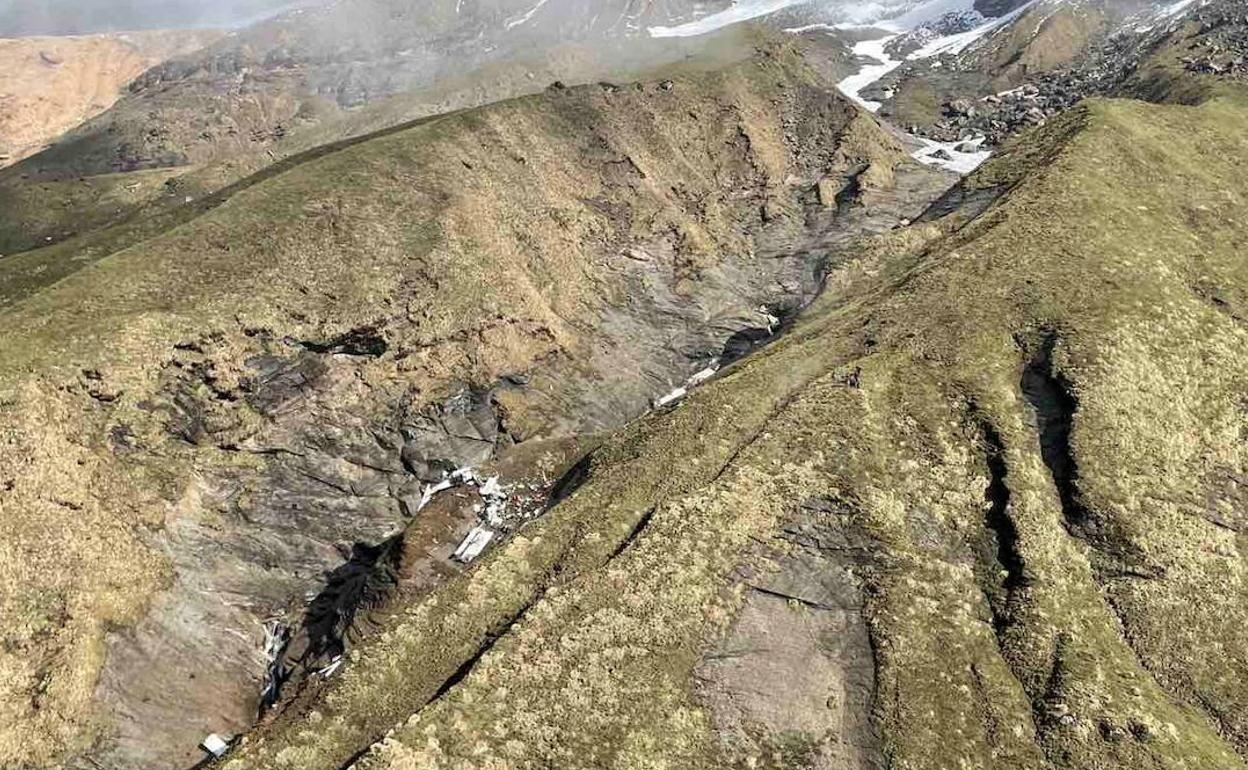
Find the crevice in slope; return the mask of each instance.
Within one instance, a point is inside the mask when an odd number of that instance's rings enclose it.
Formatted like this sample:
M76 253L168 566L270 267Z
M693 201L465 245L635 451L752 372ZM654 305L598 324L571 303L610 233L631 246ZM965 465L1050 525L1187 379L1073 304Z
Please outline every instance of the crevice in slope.
M1146 658L1141 655L1131 634L1127 615L1115 599L1110 581L1125 579L1154 580L1162 575L1159 569L1149 564L1147 558L1125 533L1118 532L1111 522L1099 522L1080 496L1078 487L1079 471L1071 440L1071 433L1079 402L1072 386L1055 367L1053 355L1059 336L1054 330L1045 330L1024 368L1021 381L1022 392L1034 411L1042 458L1051 475L1060 499L1064 524L1069 534L1090 546L1093 570L1119 639L1154 685L1175 705L1191 703L1191 699L1166 687ZM1050 723L1065 716L1060 710L1061 659L1070 641L1063 635L1058 640L1048 689L1039 702L1044 705L1043 714ZM1222 716L1210 708L1197 692L1192 694L1197 707L1238 754L1244 753L1228 736Z
M262 712L280 701L282 687L297 665L310 670L319 662L337 659L348 651L349 645L367 631L360 626L368 620L362 613L381 607L397 584L404 536L398 535L377 545L358 543L352 546L350 557L344 564L327 574L325 587L308 605L302 618L294 649L283 649L272 665L261 703Z
M617 546L608 559L608 562L612 561L624 553L639 537L647 528L650 524L657 510L657 506L652 506L640 519L621 543Z
M1094 570L1101 580L1117 575L1159 576L1161 569L1150 563L1145 553L1112 518L1097 515L1084 501L1080 488L1080 472L1072 440L1072 433L1079 404L1075 389L1054 363L1053 354L1060 337L1056 330L1046 329L1039 333L1038 338L1020 339L1020 348L1029 352L1020 380L1020 390L1031 409L1043 461L1050 474L1059 497L1063 523L1068 533L1091 547Z
M1078 401L1070 385L1054 367L1053 355L1059 336L1052 330L1046 330L1024 366L1020 384L1021 391L1034 413L1042 460L1049 471L1060 499L1063 521L1069 533L1082 540L1090 540L1091 517L1078 492L1079 473L1071 445L1071 434Z
M594 455L592 450L579 460L557 480L552 488L545 510L549 511L570 497L591 478Z
M443 698L456 686L470 675L482 658L491 651L497 642L501 639L524 617L526 613L546 595L547 588L543 585L527 604L503 621L485 636L475 652L470 656L448 677L444 681L420 709L427 708ZM370 742L370 746L381 738L379 737Z
M988 545L993 551L993 558L988 564L995 574L987 574L981 577L992 613L994 630L1001 645L1012 620L1012 608L1017 592L1030 584L1026 574L1026 566L1019 547L1019 532L1010 514L1011 492L1007 483L1008 471L1002 439L997 429L972 407L972 413L982 438L984 455L989 475L989 483L985 491L986 512L984 522L991 541Z

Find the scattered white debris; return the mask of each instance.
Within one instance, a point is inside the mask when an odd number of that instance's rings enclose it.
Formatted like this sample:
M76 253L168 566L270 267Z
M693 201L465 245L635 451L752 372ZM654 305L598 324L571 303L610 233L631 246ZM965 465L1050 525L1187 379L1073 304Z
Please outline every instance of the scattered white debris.
M711 359L706 367L690 376L685 382L683 386L678 387L669 393L651 402L654 409L658 409L684 398L694 388L710 380L720 369L720 359L716 357ZM779 319L767 314L768 318L775 324L779 324ZM774 327L769 324L769 330Z
M219 758L225 755L230 749L230 744L228 739L215 733L211 733L200 744L201 748L215 757Z
M688 389L682 386L677 388L652 402L655 409L662 408L683 398L688 394Z
M774 333L776 329L781 323L781 319L771 313L769 309L765 306L761 306L758 310L759 313L767 323L767 329L769 334Z
M317 672L321 677L329 678L340 669L344 662L343 656L339 655L334 657L328 665Z
M479 491L483 497L487 497L501 494L501 486L500 488L498 477L494 476L489 478L481 487Z
M454 471L436 484L427 485L422 496L421 508L425 507L438 493L462 486L473 486L483 502L474 504L473 511L483 523L473 529L454 552L452 558L465 564L470 563L478 557L499 531L508 531L511 527L533 515L534 511L526 510L522 499L519 505L519 510L509 515L509 510L512 500L511 489L503 485L499 476L483 477L473 468L465 467Z
M270 618L264 622L263 629L264 636L263 649L265 668L264 684L261 694L261 703L266 707L276 701L284 674L282 659L291 638L290 628L278 618ZM313 592L313 597L317 594Z
M478 492L484 501L484 518L491 525L498 527L503 526L509 496L508 492L500 485L498 476L494 476L479 485Z
M431 484L425 485L417 511L423 510L434 498L439 493L453 488L457 484L449 477L435 485Z
M271 662L279 655L288 638L288 630L285 624L274 617L264 622L264 652L266 659Z
M709 366L691 376L686 383L687 387L695 387L702 384L707 381L717 373L719 369L719 358L713 358Z
M464 564L469 564L481 555L494 537L495 533L491 530L482 526L477 526L472 529L455 551L452 558Z

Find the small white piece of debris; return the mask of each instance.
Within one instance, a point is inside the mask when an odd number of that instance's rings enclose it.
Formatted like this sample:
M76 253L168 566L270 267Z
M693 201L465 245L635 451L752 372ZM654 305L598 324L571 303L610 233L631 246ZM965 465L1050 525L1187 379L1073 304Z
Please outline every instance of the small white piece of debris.
M479 484L480 480L476 473L475 469L469 467L465 467L456 470L451 474L450 479L452 485L460 483Z
M219 758L223 756L229 751L230 745L227 739L215 733L208 735L200 744L201 748L211 754L215 757Z
M505 515L508 507L509 495L508 491L502 487L497 476L493 476L479 484L478 492L485 504L484 518L486 522L495 527L502 527L505 522Z
M491 497L503 494L502 490L499 483L499 479L496 475L488 479L481 486L478 493L483 497Z
M329 665L317 672L322 676L327 678L333 675L342 665L344 661L343 656L339 655L332 659Z
M456 485L454 481L448 478L435 485L426 485L423 490L420 502L417 508L417 511L423 510L433 499L438 493L451 489Z
M711 364L706 368L696 373L689 378L685 386L691 388L702 384L712 378L719 371L719 363L718 359L712 359Z
M679 387L669 393L655 400L654 404L654 408L658 409L668 405L686 396L688 392L687 388L683 387Z
M454 553L452 558L464 564L469 564L481 555L494 537L494 532L482 526L476 526L464 539Z
M757 311L767 322L767 330L769 334L774 333L776 327L780 325L781 321L778 317L774 316L766 306L761 306Z

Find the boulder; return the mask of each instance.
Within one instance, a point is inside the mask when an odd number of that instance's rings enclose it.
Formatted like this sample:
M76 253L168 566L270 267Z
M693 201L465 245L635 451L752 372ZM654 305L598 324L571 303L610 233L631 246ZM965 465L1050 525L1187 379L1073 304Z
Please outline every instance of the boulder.
M820 205L826 208L834 208L837 204L837 198L845 188L846 184L843 178L839 177L825 177L817 183L817 192Z

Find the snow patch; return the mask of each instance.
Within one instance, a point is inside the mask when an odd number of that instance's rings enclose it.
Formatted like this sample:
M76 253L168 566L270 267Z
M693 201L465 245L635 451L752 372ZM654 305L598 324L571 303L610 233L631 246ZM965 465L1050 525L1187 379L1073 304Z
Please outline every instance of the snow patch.
M817 2L810 0L736 0L730 8L681 25L651 27L648 31L652 37L690 37L711 33L724 27L769 15L798 5L813 5L824 13L829 22L794 28L786 31L799 32L819 29L838 30L877 28L896 33L904 32L948 14L973 10L974 0L893 0L889 2L862 1L845 3Z
M888 44L898 37L901 25L908 24L912 27L938 19L945 14L969 11L973 8L973 0L934 0L895 20L878 26L897 33L858 43L852 48L854 55L874 61L840 83L839 88L848 97L873 113L878 111L882 104L862 97L861 92L907 61L919 60L949 54L961 53L975 43L1021 16L1039 0L1033 0L1006 15L989 21L968 31L937 38L907 56L905 60L893 60L887 50ZM918 136L909 135L922 147L912 156L921 162L931 165L938 165L964 175L974 170L991 156L991 151L982 149L983 137L963 141L943 143ZM975 150L965 152L956 148L970 145ZM1187 4L1197 0L1181 0Z
M938 142L924 137L912 136L924 146L912 155L920 162L930 165L937 165L964 175L969 174L989 159L993 153L989 150L980 149L986 138L980 137L962 142ZM974 147L970 152L956 149L967 145ZM942 157L934 157L940 153Z
M932 0L918 6L903 14L893 19L888 20L883 26L891 31L903 32L937 20L947 14L974 11L974 0Z
M650 27L648 33L654 38L691 37L711 33L721 28L771 14L806 1L807 0L737 0L732 6L725 10L682 25Z
M856 56L875 60L877 64L867 64L856 73L840 82L839 88L845 95L871 112L876 112L883 104L865 99L861 95L861 91L876 82L901 65L904 61L891 59L885 48L897 35L891 35L880 39L859 42L853 46L852 51Z
M1179 0L1179 1L1165 7L1158 12L1157 18L1162 19L1173 17L1183 12L1196 3L1199 0Z

